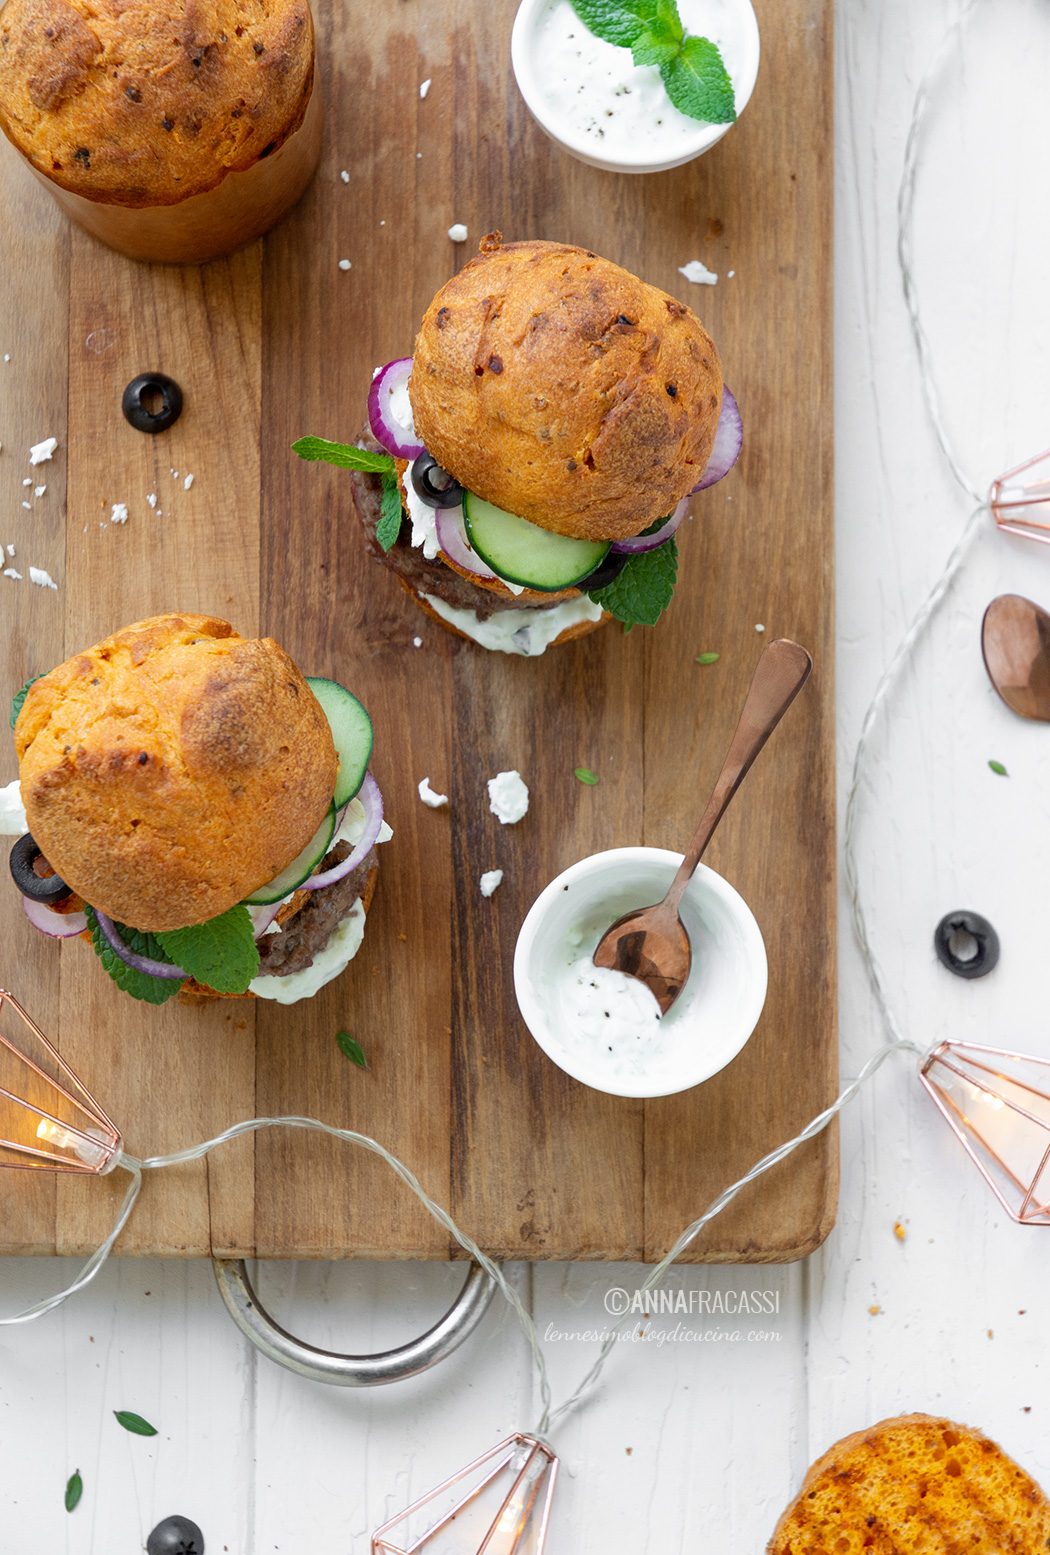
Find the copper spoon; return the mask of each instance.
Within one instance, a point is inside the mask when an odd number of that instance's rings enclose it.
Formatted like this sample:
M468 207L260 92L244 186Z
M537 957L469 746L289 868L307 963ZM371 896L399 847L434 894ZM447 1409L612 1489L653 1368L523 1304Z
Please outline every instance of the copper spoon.
M1031 601L1019 595L1005 594L994 599L986 610L982 628L982 650L988 675L996 691L1011 710L1027 719L1050 722L1050 614Z
M610 926L592 956L596 966L619 971L646 983L666 1016L688 979L692 961L691 941L679 915L680 900L720 820L765 743L808 679L813 665L808 651L788 639L772 642L763 653L756 668L740 718L720 774L690 846L664 898L659 903L629 912Z

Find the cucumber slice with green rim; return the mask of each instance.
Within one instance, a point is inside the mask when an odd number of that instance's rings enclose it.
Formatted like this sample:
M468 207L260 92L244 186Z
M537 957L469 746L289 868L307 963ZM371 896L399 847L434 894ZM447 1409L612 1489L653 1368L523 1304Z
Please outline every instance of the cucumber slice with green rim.
M245 906L268 905L280 901L292 892L312 875L329 850L336 829L337 807L333 802L320 827L311 840L296 858L272 880L252 893L245 901Z
M476 553L505 580L540 591L555 592L578 585L600 565L610 550L610 542L581 540L550 532L518 516L505 511L467 491L463 503L468 538Z
M358 793L364 779L373 750L373 726L369 715L359 700L339 683L320 677L307 677L307 682L321 706L329 723L339 761L334 797L335 808L341 808Z

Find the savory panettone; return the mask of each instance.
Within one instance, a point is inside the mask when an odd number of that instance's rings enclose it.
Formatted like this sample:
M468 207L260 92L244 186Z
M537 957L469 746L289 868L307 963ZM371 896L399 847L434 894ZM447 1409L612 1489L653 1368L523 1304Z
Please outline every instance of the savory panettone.
M213 919L274 878L307 846L332 803L338 763L329 721L301 672L276 641L244 639L223 621L204 616L167 614L130 626L62 664L32 684L14 727L22 794L31 835L52 868L75 893L116 920L142 931L168 930Z
M890 1555L1045 1555L1050 1548L1050 1502L1035 1481L982 1432L946 1419L917 1414L893 1418L842 1439L810 1468L799 1495L782 1517L768 1547L768 1555L862 1555L883 1550Z
M483 499L546 530L593 541L627 539L668 514L697 486L711 453L722 406L722 371L717 349L695 314L683 303L582 247L539 241L502 243L497 233L434 297L417 336L409 391L416 432L430 454L464 486Z
M216 187L230 171L242 170L273 154L302 122L311 93L314 67L313 25L308 0L9 0L0 10L0 127L43 177L84 198L132 207L172 204Z

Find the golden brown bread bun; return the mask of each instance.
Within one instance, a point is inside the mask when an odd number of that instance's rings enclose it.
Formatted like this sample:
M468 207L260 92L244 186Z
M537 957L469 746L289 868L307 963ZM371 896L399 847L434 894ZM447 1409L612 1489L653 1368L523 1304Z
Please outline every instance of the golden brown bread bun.
M335 788L337 760L328 721L296 665L272 639L246 640L220 619L171 613L132 625L67 661L31 686L15 728L22 794L31 832L52 867L80 897L121 922L145 931L174 929L214 918L274 877L306 846L324 818Z
M992 1555L1044 1555L1050 1547L1050 1503L1037 1484L991 1440L978 1431L942 1418L918 1414L893 1418L842 1440L810 1468L799 1496L783 1515L767 1548L768 1555L864 1555L882 1550L897 1555Z
M583 248L541 241L503 244L498 233L483 240L481 252L441 289L426 312L415 346L409 390L417 433L431 454L469 491L546 529L581 538L614 540L633 536L667 513L696 486L710 455L721 409L722 377L718 352L698 319L687 306Z
M88 198L131 206L173 203L216 186L229 171L247 167L275 150L301 122L311 91L314 56L313 24L307 0L9 0L0 10L0 127L37 170L62 187Z

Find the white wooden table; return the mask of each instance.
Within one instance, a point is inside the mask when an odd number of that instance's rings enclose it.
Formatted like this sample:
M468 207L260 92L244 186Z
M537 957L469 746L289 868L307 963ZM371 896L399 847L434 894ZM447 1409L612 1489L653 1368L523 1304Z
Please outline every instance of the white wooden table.
M687 1291L774 1290L780 1299L777 1343L634 1344L614 1357L599 1395L558 1434L564 1466L551 1555L697 1551L758 1555L808 1462L837 1436L901 1410L937 1410L984 1427L1050 1485L1045 1323L1050 1314L1046 1234L1009 1225L924 1100L906 1060L890 1063L842 1123L842 1207L833 1237L807 1265L771 1270L689 1269L669 1282ZM310 1384L255 1357L224 1315L207 1265L116 1261L68 1307L28 1329L0 1330L0 1548L24 1555L134 1555L160 1516L179 1510L201 1522L209 1552L366 1555L370 1529L415 1494L538 1413L524 1342L501 1302L460 1356L415 1382L364 1396ZM1050 1053L1046 1019L1044 842L1050 785L1050 734L1012 720L986 687L977 635L984 604L1007 588L1050 601L1050 550L995 536L990 525L907 681L878 747L860 843L876 943L909 1034L924 1043L949 1034ZM895 256L897 183L915 83L961 0L841 0L838 39L837 400L840 770L843 793L859 724L878 674L967 517L929 431L904 313ZM978 483L1049 442L1050 308L1044 284L1050 221L1041 148L1050 144L1044 62L1050 49L1050 13L1040 0L983 0L947 66L926 146L917 213L918 275L950 431ZM462 1273L439 1265L267 1267L260 1288L272 1310L317 1344L374 1349L418 1331L446 1304ZM637 1266L548 1266L516 1271L542 1330L600 1327L606 1288L638 1283ZM938 917L959 905L983 910L1003 936L1002 965L985 983L955 981L934 962L929 941ZM853 1074L881 1036L844 914L842 920L843 1073ZM73 1265L10 1260L0 1265L0 1305L9 1312L70 1277ZM563 1393L588 1366L592 1347L569 1340L548 1348L557 1390ZM160 1428L151 1441L125 1435L111 1418L117 1408L136 1409ZM73 1517L62 1509L65 1478L79 1466L86 1492ZM1009 780L989 773L989 757L1006 763Z

